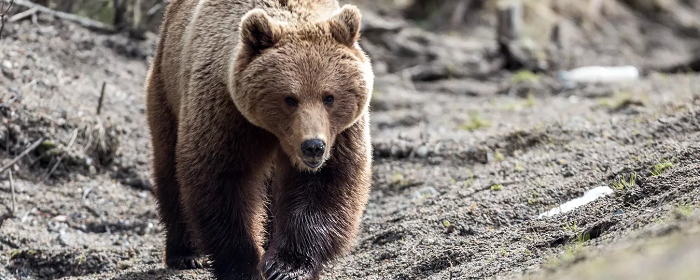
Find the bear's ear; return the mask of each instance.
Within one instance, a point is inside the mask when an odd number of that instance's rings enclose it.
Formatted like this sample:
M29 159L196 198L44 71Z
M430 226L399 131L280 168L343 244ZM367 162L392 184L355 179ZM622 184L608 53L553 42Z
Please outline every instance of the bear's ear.
M346 4L329 19L330 29L331 33L335 40L347 46L352 47L359 39L360 34L361 16L359 9L355 6Z
M264 10L256 8L246 13L241 20L240 31L240 36L244 45L258 51L271 47L279 41L282 32L280 24L276 23L273 19L270 18Z

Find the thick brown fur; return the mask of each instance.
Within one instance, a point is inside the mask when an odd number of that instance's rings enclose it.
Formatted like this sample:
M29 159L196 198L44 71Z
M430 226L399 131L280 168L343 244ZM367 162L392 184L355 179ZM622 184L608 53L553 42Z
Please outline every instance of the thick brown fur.
M168 5L161 29L161 39L147 79L147 111L154 152L153 175L161 219L166 228L166 265L181 269L202 267L197 258L199 254L209 255L216 279L317 279L324 265L347 250L356 234L371 184L371 153L368 109L373 80L369 59L359 47L360 13L354 6L339 7L337 0L174 0ZM326 148L309 163L307 154L302 153L303 142L310 139L322 140ZM268 184L270 189L271 232L266 233L263 227ZM267 251L261 247L266 240Z

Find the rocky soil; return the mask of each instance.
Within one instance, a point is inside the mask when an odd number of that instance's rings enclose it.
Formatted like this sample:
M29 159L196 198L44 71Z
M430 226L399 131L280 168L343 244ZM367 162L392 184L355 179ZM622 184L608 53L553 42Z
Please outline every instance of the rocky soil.
M672 32L693 25L687 22L682 27L662 21L647 20L629 11L628 29L618 29L618 37L601 32L584 44L573 40L567 48L543 48L538 71L505 71L495 43L492 17L484 12L475 14L468 31L439 34L421 29L386 12L365 13L363 45L374 59L378 80L371 105L374 158L372 193L354 250L328 267L322 279L586 279L617 275L616 279L634 279L651 271L670 279L689 279L698 273L696 264L700 254L700 74L680 70L691 69L699 46L693 37ZM172 271L162 265L163 229L158 220L149 177L150 143L144 112L143 84L156 36L138 42L121 35L95 34L73 24L40 16L36 25L30 19L7 25L0 47L0 163L3 167L30 147L37 147L10 167L13 177L12 184L7 171L0 174L0 200L4 206L0 237L0 279L209 279L206 270ZM638 66L644 72L639 81L599 85L581 85L559 82L556 70L589 64ZM598 186L609 186L614 192L572 211L550 217L538 216ZM637 39L606 45L606 37ZM96 111L104 84L104 98L100 115Z

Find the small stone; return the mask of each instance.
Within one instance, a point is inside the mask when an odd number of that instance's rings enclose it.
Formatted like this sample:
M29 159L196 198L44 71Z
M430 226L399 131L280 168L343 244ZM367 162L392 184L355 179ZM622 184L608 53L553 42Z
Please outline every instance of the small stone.
M90 178L93 178L94 179L97 173L97 172L96 168L92 165L90 165L88 169L89 170L89 174Z
M2 65L0 71L1 69L2 74L11 80L14 80L15 78L14 73L12 70L12 63L8 61L3 61Z
M425 158L428 154L428 147L424 146L421 146L416 149L416 156L420 158Z
M151 223L148 223L143 226L139 228L138 233L140 235L144 235L149 234L153 231L154 227L155 226Z
M392 145L391 150L391 156L397 158L403 158L409 155L411 150L407 147L408 145L407 141L399 140Z
M623 215L624 213L625 212L621 209L619 209L612 214L615 216Z
M59 243L61 245L65 247L72 247L73 245L73 243L71 239L63 232L61 232L58 237L57 240Z
M119 261L117 265L118 269L122 270L130 268L132 265L131 263L123 261Z
M389 179L391 184L393 185L397 185L402 183L403 181L404 183L404 176L400 173L394 173Z
M568 169L563 170L563 174L562 172L563 177L567 178L570 177L574 176L574 174L572 170L567 168Z
M139 189L145 190L149 190L149 192L152 188L151 182L147 179L142 178L140 176L128 178L122 181L123 184Z
M37 84L40 86L46 88L51 88L52 86L51 82L47 79L42 79L37 82Z
M439 195L439 193L435 188L431 187L427 187L413 193L410 197L412 199L429 198L434 197Z
M65 215L58 215L54 217L53 216L52 220L58 222L66 222L68 219L69 218Z

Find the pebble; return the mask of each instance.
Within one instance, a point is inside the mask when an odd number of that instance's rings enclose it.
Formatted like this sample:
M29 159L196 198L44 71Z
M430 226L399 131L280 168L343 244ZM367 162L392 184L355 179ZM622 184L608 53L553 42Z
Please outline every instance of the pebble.
M435 188L431 187L427 187L413 193L410 197L411 199L428 198L435 197L439 195L439 193Z
M152 186L150 180L143 178L139 176L134 177L128 178L122 181L123 184L128 185L135 188L145 190L151 190Z
M66 222L68 219L69 218L65 215L58 215L54 217L53 216L52 220L58 222Z
M124 261L119 261L117 265L117 268L121 270L127 269L131 267L132 267L132 263Z
M2 63L2 68L10 70L13 68L13 64L9 61L8 60L4 60Z
M14 80L15 77L13 72L12 70L13 66L12 63L6 60L2 62L1 70L2 74L11 80Z
M73 247L73 243L71 239L63 232L61 232L58 237L57 240L59 243L61 245L65 247Z
M562 172L563 177L567 178L570 177L574 176L574 175L573 171L569 168L564 168L563 167Z
M154 229L154 225L150 222L145 225L140 227L139 226L138 234L140 235L144 235L152 233L153 229Z
M97 172L96 168L92 165L90 165L88 169L89 169L89 173L90 177L94 179L97 173Z
M391 150L391 156L397 158L403 158L410 154L410 149L407 142L403 140L398 140L392 145Z
M420 158L424 158L428 155L428 151L429 151L428 147L424 146L421 146L417 148L416 152L416 156Z
M42 79L37 82L37 84L40 86L46 88L51 88L52 86L51 82L47 79Z

